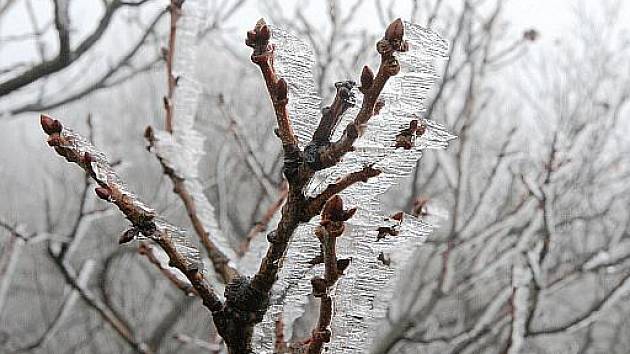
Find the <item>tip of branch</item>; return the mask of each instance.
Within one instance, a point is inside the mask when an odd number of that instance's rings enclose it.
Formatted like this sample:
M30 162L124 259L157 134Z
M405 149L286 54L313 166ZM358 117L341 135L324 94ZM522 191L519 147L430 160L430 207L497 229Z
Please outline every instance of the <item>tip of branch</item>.
M385 38L388 40L402 41L402 40L404 33L404 26L403 21L399 18L395 20L387 27L385 34Z
M109 201L111 197L111 193L108 188L101 187L97 187L96 189L95 187L95 192L99 198L103 199L104 200Z
M54 134L58 134L62 132L63 127L61 123L57 120L50 117L50 116L43 114L41 114L40 119L40 123L42 127L46 134L50 135Z
M255 63L254 57L262 55L264 53L272 50L269 44L269 40L271 37L271 29L266 25L265 20L261 18L256 24L253 29L247 32L246 41L245 40L246 45L254 49L254 54L252 54L252 59Z

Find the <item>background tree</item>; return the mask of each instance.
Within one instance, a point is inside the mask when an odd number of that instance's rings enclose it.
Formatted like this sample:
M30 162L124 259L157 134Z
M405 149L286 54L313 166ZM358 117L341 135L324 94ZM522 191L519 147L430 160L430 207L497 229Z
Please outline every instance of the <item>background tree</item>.
M380 15L385 23L401 14L429 25L450 40L452 50L444 81L433 94L432 117L460 137L446 153L427 154L417 175L381 199L393 211L414 211L442 224L420 250L406 284L410 284L390 312L391 327L383 332L383 352L518 352L627 352L627 305L627 223L625 189L628 173L625 117L627 113L627 52L624 48L623 7L591 7L574 15L575 30L553 45L548 39L556 34L513 31L507 4L486 1L361 2L358 6L323 2L314 10L329 22L310 20L311 35L300 32L306 27L290 5L265 6L274 23L283 23L324 48L317 56L316 81L326 57L331 26L329 9L336 5L338 20L348 18L347 30L334 41L333 59L322 82L341 80L361 68L349 68L361 46L371 46L380 33L362 19ZM218 29L203 37L203 67L232 66L234 70L202 70L198 75L202 92L199 116L212 117L196 126L212 143L205 146L209 158L200 166L200 175L206 177L206 196L216 208L219 227L230 237L232 248L239 249L247 236L260 235L282 199L280 151L266 118L271 114L260 80L242 50L241 35ZM96 262L88 288L103 302L110 305L139 335L161 352L214 350L209 322L197 317L199 303L182 296L150 261L113 244L124 228L119 219L95 206L92 194L87 192L85 234L70 259L74 269L80 270L88 249ZM68 124L83 132L89 131L84 117L92 111L96 145L104 146L131 187L176 224L187 225L187 218L169 180L155 181L146 176L162 174L160 163L147 157L138 134L148 124L162 127L164 114L162 107L164 76L162 68L73 104L61 105ZM32 232L63 242L71 228L83 188L82 178L68 172L44 150L34 122L3 122L2 157L0 214L7 225L27 236ZM1 316L4 348L15 349L33 343L52 324L60 305L72 292L53 261L48 261L46 242L30 241L16 260ZM92 352L128 352L134 349L81 300L57 327L88 334L71 338L51 334L35 352L85 350ZM308 307L301 325L294 325L294 339L304 338L312 330ZM8 232L1 235L2 260L21 240ZM335 91L330 87L318 88L319 92L330 100ZM119 125L121 134L110 134L107 124ZM232 199L236 191L257 197ZM527 331L522 323L531 318Z

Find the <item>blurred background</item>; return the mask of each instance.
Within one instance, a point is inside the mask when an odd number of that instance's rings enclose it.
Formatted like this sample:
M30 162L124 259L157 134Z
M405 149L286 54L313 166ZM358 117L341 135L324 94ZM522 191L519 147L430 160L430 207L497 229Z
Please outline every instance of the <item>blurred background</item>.
M295 32L312 46L316 57L315 80L323 102L331 102L335 81L358 78L363 65L376 62L375 44L390 21L399 17L433 28L450 42L450 59L441 65L442 79L432 92L426 114L458 136L445 151L427 151L414 174L382 197L383 208L392 212L400 210L437 221L438 228L416 252L372 353L630 353L630 107L630 5L623 1L502 0L328 0L297 1L209 0L204 28L198 33L199 57L197 78L203 88L197 127L207 137L203 172L206 194L215 207L220 228L230 237L234 249L240 249L248 235L262 234L265 221L282 195L281 148L273 133L273 112L259 72L249 59L250 51L244 44L245 33L260 17ZM58 117L88 137L109 156L132 189L175 224L190 228L186 212L156 158L145 150L144 127L164 125L162 98L167 91L162 48L167 42L169 19L166 0L0 0L0 353L143 353L143 343L158 353L220 353L210 318L195 297L185 297L133 246L118 247L117 241L127 224L119 214L92 194L93 187L78 168L70 168L47 147L38 123L41 111Z

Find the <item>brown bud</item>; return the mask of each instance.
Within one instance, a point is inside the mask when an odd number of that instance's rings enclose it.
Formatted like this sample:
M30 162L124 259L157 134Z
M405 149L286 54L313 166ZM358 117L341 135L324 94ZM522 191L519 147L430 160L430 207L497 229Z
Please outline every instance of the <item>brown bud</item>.
M399 18L398 18L390 24L387 28L385 32L385 38L388 40L402 41L402 40L404 33L404 25L401 19Z
M411 132L416 132L418 127L418 121L414 119L414 120L411 121L409 127Z
M254 30L249 30L251 31L247 31L247 35L246 42L248 45L252 45L255 43L256 39L256 31Z
M383 263L384 265L389 266L391 265L391 259L386 257L385 256L383 252L380 252L380 253L377 259Z
M535 29L531 29L526 31L523 33L523 38L526 40L530 41L534 41L538 39L539 35L539 34Z
M152 140L154 137L154 132L152 126L148 126L145 128L144 135L145 139L150 140Z
M111 197L111 193L108 188L100 187L95 188L95 190L98 197L104 200L109 201Z
M385 72L388 76L393 76L397 75L400 71L400 65L398 61L395 57L390 57L388 61L386 62L384 66Z
M94 161L94 159L92 155L88 152L86 151L84 154L83 161L84 159L84 163L88 164Z
M133 227L125 231L119 238L118 242L121 244L127 243L131 241L139 235L139 231L137 228Z
M63 128L61 124L58 120L54 119L49 116L42 114L40 117L40 122L42 127L46 134L51 135L57 133L61 133L61 132Z
M264 25L266 25L266 23L264 19L265 18L260 18L257 22L255 26L255 29L258 30Z
M351 262L351 258L347 258L343 259L338 259L337 262L338 274L340 275L344 274L344 272L350 264Z
M385 106L385 102L381 99L380 99L375 103L373 115L377 115L379 114L381 109Z
M335 195L329 199L325 204L321 213L322 217L322 220L341 221L341 217L343 214L343 200L339 195Z
M346 221L350 219L356 213L357 209L358 208L352 208L348 210L347 210L344 212L343 221Z
M286 81L282 78L281 78L277 81L276 86L276 95L278 100L285 100L287 99L288 91L288 87Z
M262 42L268 42L271 36L271 31L269 27L265 24L266 25L262 25L258 31L258 37L257 39Z
M400 211L390 216L391 219L401 222L402 221L404 216L404 212L402 211Z
M360 90L364 93L372 86L374 78L374 75L371 69L366 65L363 68L361 76L361 86Z

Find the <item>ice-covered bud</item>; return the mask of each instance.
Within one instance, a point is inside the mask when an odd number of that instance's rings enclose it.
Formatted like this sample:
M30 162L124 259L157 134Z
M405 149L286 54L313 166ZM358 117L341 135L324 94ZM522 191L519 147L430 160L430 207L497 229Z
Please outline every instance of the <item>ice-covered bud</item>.
M337 266L339 276L344 274L344 272L350 264L351 262L351 258L346 258L342 259L338 259L337 262Z
M120 236L118 240L119 244L123 244L127 243L131 241L139 235L139 229L138 229L134 227L127 230Z
M372 86L374 78L374 73L367 65L363 67L363 68L361 76L361 85L360 89L362 93L364 93Z
M404 25L401 19L399 18L398 18L390 24L387 28L385 32L385 38L390 41L402 41L402 40L404 33Z
M46 134L50 135L55 134L60 134L63 128L61 124L58 120L54 119L49 116L42 114L40 117L40 122L42 127Z
M257 39L262 42L266 42L270 39L271 35L271 31L269 27L265 24L266 25L262 25L258 31L258 37Z
M103 199L104 200L109 201L111 197L111 193L109 189L107 188L101 187L97 187L96 189L95 187L95 192L99 198Z

